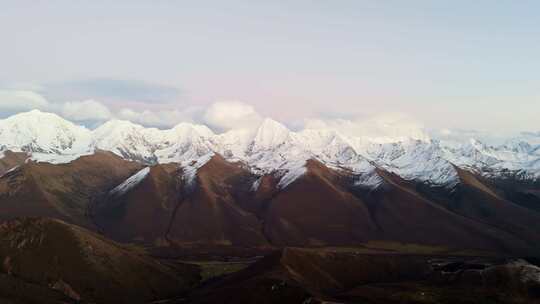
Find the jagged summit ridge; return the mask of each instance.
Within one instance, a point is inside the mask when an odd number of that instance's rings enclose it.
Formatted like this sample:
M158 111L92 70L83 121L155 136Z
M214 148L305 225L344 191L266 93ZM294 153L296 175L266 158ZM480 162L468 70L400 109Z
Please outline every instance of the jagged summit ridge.
M331 167L347 169L364 176L363 180L372 183L378 179L371 176L377 166L408 179L440 185L451 186L460 181L454 165L492 176L510 172L536 180L540 177L540 135L533 134L511 139L501 146L490 146L476 139L464 140L459 144L452 144L432 138L418 138L418 134L412 134L410 138L400 138L396 141L378 140L365 134L357 137L344 135L332 129L307 129L295 132L278 122L269 118L263 120L257 129L251 130L243 129L217 134L206 126L188 123L181 123L168 130L149 128L127 121L111 120L93 130L72 123L55 114L35 110L15 115L0 121L0 146L2 151L28 152L33 160L55 163L69 162L83 155L91 154L98 149L112 152L126 159L148 164L163 163L188 163L214 153L222 154L227 160L244 162L257 174L277 172L289 181L295 176L301 175L307 159L315 159Z

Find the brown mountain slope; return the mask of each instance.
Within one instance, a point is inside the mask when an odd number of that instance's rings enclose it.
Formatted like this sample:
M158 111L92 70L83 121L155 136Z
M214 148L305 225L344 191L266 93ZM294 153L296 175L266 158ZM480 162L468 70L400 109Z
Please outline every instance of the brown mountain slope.
M539 248L540 238L540 214L534 211L523 207L508 200L504 196L504 191L501 191L486 180L473 174L465 170L457 169L461 180L460 184L451 195L443 196L436 192L430 191L423 191L433 200L441 204L450 211L460 214L468 218L478 221L505 231L515 236L526 241L532 246Z
M524 207L509 200L504 197L504 192L493 186L489 182L484 180L465 170L458 170L463 186L458 196L459 204L455 205L456 209L463 210L468 215L470 214L489 223L523 237L533 243L540 243L540 214ZM530 192L534 195L534 191ZM503 195L499 194L501 191Z
M38 218L27 218L5 222L0 225L0 259L2 263L1 272L8 276L27 283L55 290L74 300L80 300L84 302L109 303L141 303L176 295L185 291L193 285L198 279L197 271L190 267L184 266L181 273L152 259L141 253L131 250L82 228L57 220ZM11 296L16 297L32 292L32 289L24 289Z
M220 155L215 155L198 170L193 182L187 182L184 169L178 164L157 165L150 167L149 173L138 183L123 193L110 193L95 209L95 218L98 225L106 235L121 241L135 241L159 247L168 247L172 245L178 245L184 248L206 246L211 247L255 247L268 245L262 233L261 223L254 214L244 209L242 205L247 199L249 186L254 177L239 164L227 162Z
M28 162L0 177L0 220L24 216L47 216L94 228L92 220L97 222L105 234L117 240L130 242L137 241L150 245L213 246L239 247L357 245L372 240L385 240L438 245L453 248L477 249L511 253L528 251L539 243L540 215L508 201L494 188L466 172L461 172L463 184L458 196L434 189L429 193L415 185L383 170L377 172L385 180L384 185L373 191L368 191L355 187L348 172L331 169L314 160L307 161L307 172L282 190L278 188L276 175L261 176L258 187L252 187L257 178L240 164L228 162L217 154L198 170L193 185L184 180L184 169L175 164L153 166L142 181L121 195L109 195L110 191L142 168L140 164L126 161L110 153L100 152L62 165Z
M382 240L443 246L449 248L488 250L510 253L527 252L532 249L530 245L502 228L498 229L484 223L473 220L445 209L417 192L413 183L407 182L395 175L382 170L376 171L384 181L384 185L373 191L358 188L351 183L347 172L333 170L316 161L310 160L307 164L307 172L283 190L275 193L264 189L265 193L272 193L264 204L264 224L265 234L272 244L280 246L305 246L350 245L362 243L371 240Z
M211 160L199 169L193 187L187 187L186 181L182 180L183 170L177 165L158 165L151 168L149 174L136 186L122 195L109 197L97 210L96 219L107 235L121 241L142 241L147 244L160 245L174 244L184 246L220 246L255 247L269 245L292 246L358 245L371 240L382 240L443 246L447 248L475 249L509 253L528 252L534 246L524 241L519 232L513 233L502 226L497 226L443 207L439 202L418 192L414 183L408 182L395 175L382 170L378 171L385 184L372 192L353 186L348 172L331 169L314 160L308 160L306 173L284 189L278 189L276 176L268 175L261 177L257 189L251 188L256 178L239 164L227 162L217 154ZM497 198L494 192L489 194L492 200ZM498 208L499 204L493 204L493 208ZM480 188L487 193L488 189Z
M117 193L109 194L104 201L99 203L95 210L95 216L96 222L102 231L108 236L116 240L127 241L138 241L148 244L161 245L166 243L165 239L176 208L181 201L183 189L182 170L177 164L153 165L148 174L140 183L124 193Z
M0 158L0 176L7 172L8 171L24 163L28 158L28 154L25 152L13 152L8 150L8 151L3 152L3 157Z
M86 226L93 226L87 215L89 206L92 201L98 198L104 193L133 173L141 165L126 161L108 152L96 152L95 154L81 157L73 162L58 165L46 163L27 162L12 171L5 174L0 178L0 220L11 219L20 216L44 216L57 218Z
M168 235L168 239L179 245L192 245L203 244L250 247L263 246L269 245L262 233L261 223L254 214L247 211L241 207L237 199L238 193L250 187L248 181L253 179L248 171L238 164L227 162L220 155L215 155L206 164L199 169L196 176L195 185L186 195L185 199L181 202L176 211Z
M370 240L376 231L376 227L371 219L367 208L361 200L350 193L340 185L340 178L337 173L318 162L310 159L306 164L307 172L284 189L273 196L268 203L264 215L264 224L265 234L272 243L279 246L288 245L335 245L356 244Z
M524 182L520 180L510 179L492 179L491 181L498 190L499 196L505 197L505 199L530 210L540 213L540 180L534 183L530 183Z
M0 303L7 304L43 304L76 303L78 302L74 299L69 297L58 290L52 289L48 286L43 286L30 282L26 282L23 280L6 274L0 273Z
M462 248L486 250L492 250L498 252L527 252L531 248L525 242L504 230L493 227L447 210L416 191L414 183L408 182L393 174L379 169L378 174L385 180L384 184L376 190L368 193L360 194L369 204L370 213L380 229L377 239L436 245L440 245L450 248Z

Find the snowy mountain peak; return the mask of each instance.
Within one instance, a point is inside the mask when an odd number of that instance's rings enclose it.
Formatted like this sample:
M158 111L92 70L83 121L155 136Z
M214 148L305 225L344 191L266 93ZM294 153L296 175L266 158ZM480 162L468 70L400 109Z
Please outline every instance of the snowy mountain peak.
M95 148L103 150L110 151L127 159L148 162L155 162L155 157L153 154L151 145L148 141L145 133L149 133L153 129L146 129L142 126L128 121L120 120L110 120L99 127L92 132L93 141L92 144Z
M48 114L49 116L53 115L55 116L59 116L57 115L52 113L42 112L42 111L38 109L34 109L26 112L22 112L14 115L10 117L10 118L26 116L39 115L44 114Z
M96 133L102 132L105 130L114 130L123 131L127 129L144 129L144 127L140 125L126 120L113 119L104 123L93 131Z
M253 140L253 150L259 150L270 149L283 143L289 138L290 134L289 129L282 124L276 121L269 118L265 118L261 124L258 129L254 139Z
M486 145L479 140L474 138L470 138L469 141L470 145L474 146L472 147L477 147L481 149L483 149L485 146Z
M32 123L35 125L39 123L51 123L56 124L67 125L75 127L78 127L71 122L63 118L58 115L53 113L43 112L37 109L26 112L19 113L11 116L1 121L4 122L8 122L13 124L18 123Z
M540 178L540 145L536 134L528 134L507 140L504 145L497 146L487 145L478 140L463 136L457 145L420 136L410 136L412 130L421 130L413 125L400 134L390 123L393 137L371 138L364 133L357 136L345 135L333 129L307 129L297 132L290 131L286 126L267 117L257 129L239 129L220 134L216 134L206 126L189 123L181 123L168 130L149 128L124 120L111 120L92 131L84 127L76 125L54 114L34 110L0 120L0 152L8 150L28 152L33 160L56 163L68 162L99 149L113 152L123 158L149 164L173 162L183 164L214 153L222 154L226 160L243 161L257 174L277 173L288 182L302 174L307 159L315 159L332 168L342 168L363 176L360 180L369 185L376 166L395 173L406 179L420 181L438 185L454 185L460 181L454 166L473 170L490 176L512 172L528 178Z
M146 140L143 138L145 137L144 133L146 129L143 126L126 121L122 120L110 120L94 130L93 131L93 137L96 145L100 148L111 148L108 146L124 143L128 141L137 141L140 143Z
M176 133L180 135L185 134L187 134L191 132L195 132L198 136L200 136L208 138L215 136L215 135L211 129L207 127L207 126L182 122L173 127L172 130Z
M39 153L66 154L75 153L82 153L88 150L88 147L91 140L91 131L81 126L78 126L66 120L55 114L42 112L38 110L33 110L29 112L20 113L0 121L0 143L2 150L25 151Z

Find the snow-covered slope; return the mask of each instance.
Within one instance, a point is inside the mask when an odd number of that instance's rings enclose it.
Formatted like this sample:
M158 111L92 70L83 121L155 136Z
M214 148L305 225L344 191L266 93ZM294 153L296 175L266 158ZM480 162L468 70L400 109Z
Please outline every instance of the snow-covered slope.
M95 148L112 152L127 159L149 163L156 163L179 162L194 159L206 154L212 151L209 140L215 136L210 129L205 126L182 123L169 130L161 130L154 128L144 128L143 126L126 121L116 120L112 120L100 126L92 132L93 144Z
M136 186L143 181L150 172L150 167L145 167L127 179L122 183L116 187L112 190L110 192L111 195L117 195L119 196L125 193Z
M112 152L127 159L145 162L155 162L156 158L153 152L155 150L147 135L159 130L146 129L142 126L127 121L117 120L112 120L103 124L92 132L93 141L92 144L95 148Z
M468 143L455 147L451 147L441 146L446 159L458 166L477 171L491 177L504 173L512 173L532 179L536 179L540 178L540 168L539 163L540 157L537 153L536 147L532 146L528 143L511 139L505 144L497 146L489 146L475 139L471 139Z
M92 153L93 151L91 147L92 133L91 131L83 127L75 125L55 114L41 112L37 110L21 113L0 121L0 148L2 151L9 150L16 152L26 152L31 153L33 159L46 161L54 163L70 161L75 158L81 155Z
M83 151L88 147L91 137L91 131L81 126L77 126L55 114L41 112L37 110L15 115L0 121L0 145L5 149L34 152L59 154L66 153L77 153Z
M424 141L411 139L405 141L394 143L389 143L377 145L370 145L365 148L364 152L366 156L379 166L384 168L389 171L395 173L408 180L416 180L440 186L452 186L459 182L459 177L457 172L452 163L444 158L443 152L437 142L432 140Z
M155 134L152 138L152 145L156 148L154 152L158 162L162 163L181 162L194 160L213 152L211 140L215 135L210 129L205 126L182 123L169 130L163 130Z
M285 187L305 172L306 160L315 159L333 168L348 170L357 176L356 183L361 186L376 187L382 182L375 169L381 167L409 180L415 180L441 186L451 187L460 182L455 166L475 171L490 176L513 173L524 178L540 179L540 134L532 133L509 139L502 145L492 147L476 139L464 139L457 142L433 139L417 130L408 137L401 133L398 137L377 138L366 134L359 136L346 136L332 129L306 129L295 133L282 124L271 119L265 119L258 128L233 130L220 134L215 134L206 126L187 123L182 123L168 130L144 127L127 121L111 120L94 130L76 125L54 114L32 111L0 120L0 152L8 150L28 152L33 160L57 163L68 162L82 155L93 153L97 149L110 151L124 158L149 164L174 162L188 168L185 174L196 172L196 165L217 152L230 161L242 161L257 174L273 174L281 178L279 187Z

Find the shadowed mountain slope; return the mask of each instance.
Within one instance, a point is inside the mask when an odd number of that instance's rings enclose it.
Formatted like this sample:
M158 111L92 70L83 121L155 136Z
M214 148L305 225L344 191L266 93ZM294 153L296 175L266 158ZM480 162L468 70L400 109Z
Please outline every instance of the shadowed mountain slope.
M268 244L262 233L262 226L256 216L242 208L238 197L245 197L242 193L248 186L248 182L254 179L250 173L238 164L227 162L220 155L215 155L198 169L196 175L191 176L178 164L155 165L148 169L148 173L135 183L122 191L112 191L108 196L96 209L96 221L105 234L115 239L125 241L137 241L158 246L168 246L172 244L184 246L196 246L200 245L249 247L264 246Z
M398 241L409 243L419 243L444 246L450 248L464 248L486 250L493 250L499 252L523 252L529 250L530 246L523 240L502 229L497 229L489 225L447 210L417 191L414 183L408 182L396 175L379 169L377 172L385 182L375 190L364 192L352 189L368 203L370 212L374 221L379 229L379 234L375 239Z
M104 193L128 177L135 170L142 165L126 161L108 152L98 152L92 155L81 157L70 163L58 164L27 162L0 177L0 219L10 219L20 216L42 216L58 218L73 223L89 227L93 226L88 214L92 201L99 200Z
M166 242L166 236L175 211L182 199L183 185L181 168L176 164L155 165L147 169L148 173L135 184L121 191L112 190L103 201L98 204L95 209L95 220L102 231L111 238L122 241L136 241L160 246Z
M172 241L179 244L194 244L201 243L250 247L257 246L264 246L268 244L262 232L262 225L255 215L242 208L236 198L237 194L249 188L249 181L254 179L249 172L238 164L225 161L221 156L215 155L198 170L195 179L191 185L187 183L186 198L181 202L176 211L167 237Z
M439 203L447 209L455 213L497 229L502 230L515 237L523 240L530 246L540 248L537 244L540 242L540 213L522 206L506 199L504 190L499 189L491 182L468 171L457 169L462 182L449 194L435 189L421 188L421 192L435 202Z
M466 205L472 208L480 204L490 204L493 216L464 212L444 203L443 199L455 199L445 191L429 188L440 197L430 195L416 184L381 169L375 171L382 182L377 188L366 188L354 184L354 174L348 171L332 169L315 160L308 160L305 173L284 188L280 187L275 174L268 174L261 177L254 176L239 163L228 162L218 155L214 155L192 175L186 173L188 168L173 164L153 166L135 183L123 191L112 191L96 210L96 220L107 235L121 241L136 241L158 246L178 245L182 247L205 246L230 246L234 247L358 245L372 240L382 240L437 245L452 249L489 250L506 253L523 253L534 249L534 231L540 231L534 224L535 213L527 214L525 209L502 199L477 180L468 176L460 187L474 189L481 197L468 196ZM524 218L530 227L520 230L519 218ZM500 223L508 211L515 215Z
M272 246L342 246L357 245L374 240L380 240L437 245L452 249L490 250L505 253L522 253L537 250L540 239L540 214L506 200L503 192L467 171L458 170L462 182L451 191L405 180L395 174L379 169L372 172L380 183L376 186L366 187L355 183L355 173L347 170L331 168L312 158L306 162L304 172L288 185L280 184L281 172L277 171L260 176L255 175L241 163L228 162L217 153L199 162L160 164L149 167L125 160L109 152L98 152L64 164L27 162L0 176L0 219L10 219L22 216L42 216L56 218L100 231L115 240L125 242L136 242L153 247L216 247L265 248Z
M269 201L264 215L265 233L274 245L333 245L356 244L366 241L372 237L376 231L376 227L371 219L365 203L341 186L339 174L316 161L311 160L306 163L306 173L284 189L275 194Z

